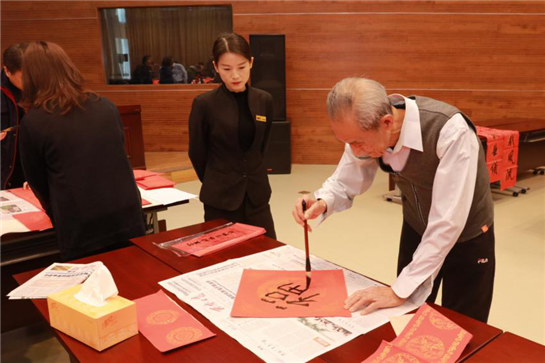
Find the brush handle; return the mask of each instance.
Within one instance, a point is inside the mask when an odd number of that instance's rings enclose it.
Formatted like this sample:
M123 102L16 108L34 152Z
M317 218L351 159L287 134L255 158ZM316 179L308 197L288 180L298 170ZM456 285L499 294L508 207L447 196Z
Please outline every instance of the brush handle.
M305 247L307 262L307 271L310 271L309 252L308 230L308 224L306 219L304 222L304 229L305 243ZM304 200L303 199L302 204L303 213L305 212L307 208L306 201Z

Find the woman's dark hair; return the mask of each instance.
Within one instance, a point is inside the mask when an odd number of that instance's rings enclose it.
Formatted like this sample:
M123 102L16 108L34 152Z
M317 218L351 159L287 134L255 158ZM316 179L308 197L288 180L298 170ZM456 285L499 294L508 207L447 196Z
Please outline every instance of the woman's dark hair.
M142 59L142 64L146 64L147 60L152 57L150 56L152 55L144 55Z
M97 96L92 92L84 89L84 79L79 71L65 52L59 45L49 42L37 41L30 44L24 54L23 71L23 95L21 104L25 109L36 108L42 108L51 114L55 109L64 115L75 106L82 108L82 104L91 96Z
M212 53L214 62L217 64L220 58L223 54L231 52L236 53L243 56L249 61L251 61L252 56L249 44L241 35L234 33L221 33L214 43Z
M24 42L17 44L13 45L4 50L3 55L3 63L11 74L15 73L22 70L23 56L24 52L28 46L28 43Z
M168 68L173 66L174 61L172 56L166 56L168 57L164 57L162 61L162 67Z

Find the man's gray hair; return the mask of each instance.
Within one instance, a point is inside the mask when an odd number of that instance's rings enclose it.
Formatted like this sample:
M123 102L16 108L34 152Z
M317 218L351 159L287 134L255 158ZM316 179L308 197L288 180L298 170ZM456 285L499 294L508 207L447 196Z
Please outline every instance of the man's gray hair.
M366 78L350 77L342 80L335 85L329 93L327 99L327 109L330 119L333 121L339 120L340 117L353 115L355 120L362 129L367 131L378 128L380 124L380 118L387 114L392 114L390 102L385 89L380 83Z

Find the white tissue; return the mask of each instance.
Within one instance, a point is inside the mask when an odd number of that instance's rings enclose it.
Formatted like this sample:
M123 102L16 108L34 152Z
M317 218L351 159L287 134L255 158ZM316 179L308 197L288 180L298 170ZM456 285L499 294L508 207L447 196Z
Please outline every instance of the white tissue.
M82 302L90 305L99 307L107 304L106 299L117 296L118 290L111 274L107 267L100 262L99 265L83 284L81 289L78 293L74 295L75 298Z

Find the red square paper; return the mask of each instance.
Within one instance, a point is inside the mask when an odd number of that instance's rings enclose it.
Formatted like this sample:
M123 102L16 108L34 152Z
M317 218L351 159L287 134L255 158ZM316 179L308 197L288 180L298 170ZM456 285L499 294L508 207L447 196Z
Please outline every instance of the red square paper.
M306 291L306 271L258 270L244 269L231 314L234 317L272 318L279 317L351 317L350 311L344 308L344 302L347 298L347 293L343 270L318 270L312 271L312 278L310 286Z

